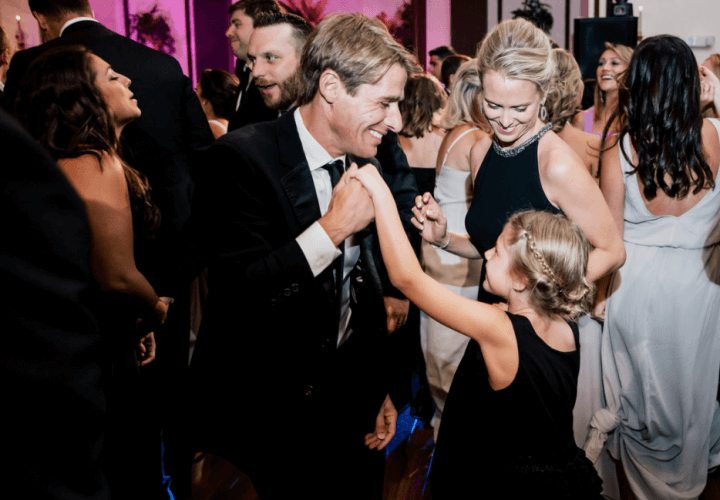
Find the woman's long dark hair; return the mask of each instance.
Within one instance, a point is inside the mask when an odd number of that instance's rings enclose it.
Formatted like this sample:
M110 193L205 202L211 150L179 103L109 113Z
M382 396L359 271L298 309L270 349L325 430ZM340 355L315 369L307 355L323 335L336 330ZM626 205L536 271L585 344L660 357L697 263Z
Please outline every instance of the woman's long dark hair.
M160 211L150 198L150 187L145 176L122 161L119 154L119 145L114 122L100 91L95 84L96 75L92 66L91 51L81 46L56 47L45 52L32 63L20 84L15 104L17 117L30 133L56 160L79 157L88 153L96 156L101 163L103 153L120 159L128 186L136 233L149 235L159 226Z
M621 131L618 136L629 135L638 157L638 164L634 166L633 173L637 173L643 185L643 192L647 200L654 199L659 187L668 197L682 199L691 191L696 194L705 188L714 188L713 174L707 163L702 144L702 134L703 120L700 107L700 81L698 67L694 56L687 44L677 37L668 34L646 38L635 50L623 82L619 85L618 108L613 116L620 120ZM630 165L633 161L620 143L620 150ZM604 133L605 137L613 120L611 118ZM666 180L667 175L670 179L670 184Z

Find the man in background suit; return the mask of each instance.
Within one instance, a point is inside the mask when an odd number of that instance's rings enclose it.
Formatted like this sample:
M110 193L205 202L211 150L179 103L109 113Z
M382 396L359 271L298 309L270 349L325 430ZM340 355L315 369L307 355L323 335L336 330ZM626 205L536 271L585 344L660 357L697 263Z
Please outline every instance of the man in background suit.
M247 51L250 38L254 30L257 17L262 14L281 14L281 8L275 0L240 0L229 6L230 24L226 34L231 43L231 49L237 60L237 64L242 67L238 74L240 80L235 111L230 117L228 131L234 130L248 124L275 119L278 115L277 111L267 107L251 76L251 67L248 63Z
M89 266L90 233L84 204L54 162L17 122L0 109L0 149L3 153L3 167L0 171L0 210L3 215L0 224L0 278L4 291L1 306L4 337L0 360L5 429L1 438L0 479L6 498L53 498L110 500L108 486L97 465L105 424L106 401L100 385L101 338L87 302L97 293Z
M29 6L46 43L15 54L9 69L6 87L5 104L10 110L19 85L30 64L43 52L57 46L82 45L109 63L115 71L128 77L142 116L124 128L122 135L123 155L128 164L147 176L152 190L152 198L161 210L161 225L153 240L137 240L135 251L136 266L148 279L158 294L176 298L173 308L164 327L156 333L157 349L155 362L144 370L148 376L159 376L162 389L156 400L164 413L164 433L170 457L176 457L172 447L187 425L175 420L180 413L175 405L184 397L189 345L189 283L183 288L172 287L171 256L179 248L181 229L191 214L191 200L194 188L194 158L200 148L210 144L214 138L191 82L175 59L111 31L95 20L88 0L29 0ZM174 467L172 462L167 464L171 474L186 467L184 461ZM189 476L184 483L189 487Z
M374 233L372 203L363 187L346 176L332 189L341 172L333 169L371 163L383 136L402 125L398 107L408 74L416 69L416 62L380 24L356 13L328 16L308 39L300 63L305 84L296 110L270 122L254 124L221 137L208 151L207 162L217 169L216 181L199 205L215 237L217 259L210 267L213 284L191 367L192 396L200 413L196 428L199 434L197 450L222 455L249 475L261 498L378 499L382 497L384 454L379 451L392 439L397 414L387 394L386 326Z

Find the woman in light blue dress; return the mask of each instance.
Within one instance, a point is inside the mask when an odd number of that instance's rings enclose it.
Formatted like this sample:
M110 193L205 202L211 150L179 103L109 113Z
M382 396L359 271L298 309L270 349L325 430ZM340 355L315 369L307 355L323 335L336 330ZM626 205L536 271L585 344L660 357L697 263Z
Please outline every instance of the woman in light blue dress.
M623 236L628 260L610 281L602 344L603 383L607 408L594 415L591 434L584 448L593 461L607 453L620 464L621 492L628 488L639 499L698 499L705 485L708 469L720 464L720 410L716 399L720 369L720 275L717 270L719 241L720 190L715 184L720 162L720 122L701 119L700 95L712 89L702 89L697 64L690 48L677 37L665 35L645 39L634 52L620 96L618 110L622 126L617 144L602 156L601 187Z

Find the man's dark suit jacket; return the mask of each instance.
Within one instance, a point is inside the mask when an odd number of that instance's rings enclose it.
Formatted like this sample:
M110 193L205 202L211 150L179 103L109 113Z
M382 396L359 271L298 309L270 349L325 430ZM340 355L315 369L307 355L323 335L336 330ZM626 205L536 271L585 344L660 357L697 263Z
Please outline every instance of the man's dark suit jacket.
M220 137L208 150L206 162L216 169L208 193L199 192L198 206L217 240L214 244L219 258L209 266L210 294L190 369L193 406L201 412L195 427L200 433L197 451L217 453L233 461L241 470L274 467L268 471L276 475L278 470L298 472L299 492L311 490L327 477L328 461L339 461L349 446L363 447L363 436L374 429L374 420L387 392L385 345L387 338L381 284L377 270L378 256L373 227L361 231L361 258L350 280L354 302L351 324L354 334L339 348L335 348L338 328L337 312L320 279L316 279L295 238L322 216L311 175L291 112L274 121L255 124ZM356 160L360 166L375 160ZM380 462L385 454L375 451Z
M87 302L96 292L89 266L90 234L84 204L54 162L17 122L0 110L0 149L3 153L3 167L0 171L0 213L0 279L4 290L1 307L4 333L0 354L5 430L0 441L3 452L0 462L0 479L9 498L28 498L109 499L109 491L97 463L105 422L105 399L100 387L101 338Z
M197 149L213 142L213 136L190 80L184 75L178 62L172 57L154 50L110 30L97 22L88 20L78 22L66 28L61 37L36 47L15 53L9 69L5 92L5 109L11 109L21 80L30 65L40 54L53 47L82 44L110 64L115 71L132 79L130 87L142 112L142 116L125 127L122 135L123 153L129 164L147 176L152 189L152 197L162 211L161 227L153 244L136 248L136 258L139 268L159 293L171 295L173 291L162 289L169 279L168 253L175 250L179 233L190 214L193 185L193 157Z

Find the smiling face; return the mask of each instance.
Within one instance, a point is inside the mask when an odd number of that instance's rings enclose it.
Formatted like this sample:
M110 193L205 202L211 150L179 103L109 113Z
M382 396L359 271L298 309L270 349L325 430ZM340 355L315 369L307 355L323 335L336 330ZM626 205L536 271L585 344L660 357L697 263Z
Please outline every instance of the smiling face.
M497 240L496 246L485 252L484 257L486 260L486 274L483 283L483 287L486 291L499 296L507 300L514 284L518 280L513 278L510 251L508 244L509 239L512 235L513 229L508 225L506 225Z
M334 136L328 152L333 156L349 153L366 158L374 157L377 153L377 148L388 131L399 132L402 128L402 120L397 103L403 98L404 87L407 79L407 72L398 64L394 64L386 72L379 81L373 84L362 84L357 88L354 96L347 93L342 85L338 97L333 104L334 112L330 125L331 130L334 130Z
M248 44L254 28L254 22L252 18L246 15L243 10L238 10L232 13L230 21L230 25L225 35L231 40L231 49L233 53L238 59L247 60Z
M628 66L620 57L616 52L608 49L602 54L597 66L597 79L600 90L607 92L617 91L618 87L618 79Z
M248 49L248 59L252 66L252 73L255 83L267 107L274 110L286 110L295 103L302 88L299 72L299 57L296 51L293 29L289 24L279 24L255 29L251 37Z
M482 102L483 112L494 132L499 143L504 147L512 147L519 146L537 132L536 128L542 126L538 119L539 108L542 97L535 84L529 81L508 79L498 72L491 70L486 73L483 78L483 97Z
M92 67L95 74L95 85L99 90L117 129L120 130L126 125L135 119L141 116L141 111L138 106L137 100L133 98L133 93L128 89L131 83L130 79L113 71L109 64L102 59L94 55L90 55L92 63Z

